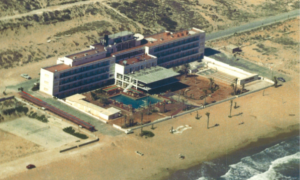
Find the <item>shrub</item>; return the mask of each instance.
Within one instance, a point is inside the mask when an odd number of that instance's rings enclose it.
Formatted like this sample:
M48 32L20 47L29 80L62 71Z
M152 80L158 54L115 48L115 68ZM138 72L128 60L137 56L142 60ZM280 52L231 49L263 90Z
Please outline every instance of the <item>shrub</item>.
M29 115L28 116L28 117L36 119L42 122L47 123L48 121L48 120L45 116L45 115L38 116L37 113L32 113L32 110Z
M71 127L67 127L63 129L63 131L77 137L81 139L86 139L89 137L84 134L80 134L82 133L75 132L75 130L70 126Z
M141 137L145 136L148 137L154 137L154 133L150 131L142 131L140 134Z

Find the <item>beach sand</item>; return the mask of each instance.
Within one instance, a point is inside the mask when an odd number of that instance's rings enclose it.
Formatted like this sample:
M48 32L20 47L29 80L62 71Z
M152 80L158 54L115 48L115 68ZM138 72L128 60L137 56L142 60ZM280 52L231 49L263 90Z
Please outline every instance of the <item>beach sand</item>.
M189 114L155 125L155 131L147 127L143 130L151 130L156 134L153 138L142 138L138 136L141 130L136 130L133 134L114 137L99 135L100 141L97 143L61 154L57 151L48 151L44 152L7 163L0 164L0 176L7 180L12 179L24 180L33 179L53 180L76 179L80 180L85 179L162 179L168 176L173 172L179 169L184 169L198 164L204 161L210 160L233 152L256 142L262 138L270 138L282 135L287 135L293 131L299 130L299 78L296 74L293 80L285 83L281 86L277 88L271 87L266 89L263 97L263 90L234 100L240 108L232 109L232 115L244 113L241 115L228 118L230 106L230 102L225 102L197 112L202 116L200 120L195 120L196 112ZM169 131L171 127L176 128L181 125L189 125L193 128L185 131L181 134L171 134ZM207 121L206 112L210 112L209 127L219 123L219 126L207 129ZM31 170L27 170L25 166L30 163L35 164L38 168ZM141 152L145 156L140 156L134 152L137 151ZM179 159L179 154L185 155L185 159ZM245 124L238 125L243 122Z

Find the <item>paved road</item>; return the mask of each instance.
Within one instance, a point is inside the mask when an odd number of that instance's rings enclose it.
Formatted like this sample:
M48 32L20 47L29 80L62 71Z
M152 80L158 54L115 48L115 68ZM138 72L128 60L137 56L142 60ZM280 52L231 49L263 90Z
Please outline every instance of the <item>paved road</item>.
M300 15L299 10L294 10L292 11L274 16L268 17L264 19L251 22L247 24L235 27L230 28L225 30L216 32L209 34L206 35L206 41L214 40L220 38L227 36L232 35L236 32L238 33L239 32L247 31L253 29L269 24L273 23L276 21L280 21L288 19L299 16Z
M0 17L0 21L8 20L13 19L20 18L24 16L32 15L37 14L42 14L43 12L47 12L51 11L60 10L66 9L71 7L80 5L89 4L93 2L101 2L104 0L89 0L85 1L81 1L73 3L61 5L54 6L50 6L45 8L34 10L26 13L13 15L12 16L8 16Z

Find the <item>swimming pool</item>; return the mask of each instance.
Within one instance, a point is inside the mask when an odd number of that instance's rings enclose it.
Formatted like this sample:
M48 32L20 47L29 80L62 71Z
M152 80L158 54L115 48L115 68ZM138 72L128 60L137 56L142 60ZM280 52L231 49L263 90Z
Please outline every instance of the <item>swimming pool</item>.
M148 103L151 102L151 104L158 103L156 102L161 102L161 100L154 98L149 96L142 98L136 100L123 95L120 95L110 98L113 99L119 102L123 102L122 103L127 105L131 104L133 108L141 108L139 107L145 106L145 104L144 100L147 100Z

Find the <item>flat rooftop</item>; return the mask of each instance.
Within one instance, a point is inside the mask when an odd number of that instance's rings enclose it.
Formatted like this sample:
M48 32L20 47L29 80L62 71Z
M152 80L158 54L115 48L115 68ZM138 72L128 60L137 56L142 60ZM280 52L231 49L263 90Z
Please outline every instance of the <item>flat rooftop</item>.
M149 42L144 46L153 46L164 43L172 41L189 36L189 35L193 35L199 33L203 32L202 31L198 31L194 29L190 29L192 30L185 30L178 32L170 33L172 32L166 32L160 33L153 35L151 35L144 38Z
M81 105L92 109L98 111L98 112L108 116L113 115L117 113L120 113L121 111L115 108L111 107L107 109L101 107L93 104L84 100L82 100L86 97L85 96L80 94L76 94L72 96L66 98L66 100L70 101L75 102Z
M78 67L89 64L99 61L106 60L109 58L111 58L111 56L103 58L101 58L93 61L80 64L75 66L71 66L63 64L58 64L48 67L42 68L51 72L55 72L55 70L58 71L62 71L67 69L71 69L77 67Z
M146 84L148 84L162 80L169 78L174 77L179 75L179 73L175 72L171 69L167 69L163 67L159 66L155 66L157 67L146 68L145 70L141 70L132 74L126 74L126 76L129 76L142 82Z
M106 51L105 48L106 47L100 44L96 44L92 46L96 47L94 48L96 49L92 49L88 50L73 54L66 56L67 57L71 59L74 59L74 57L79 58L85 57L86 55L90 55L97 54L97 53Z
M123 60L119 62L117 63L121 65L129 65L134 64L140 62L144 62L142 61L153 59L153 58L146 54L142 54L144 55L140 55L132 58L125 59L127 60ZM125 61L125 64L124 63Z
M51 71L49 72L61 71L72 68L73 67L68 66L70 65L60 64L58 64L56 65L44 68L46 70Z

